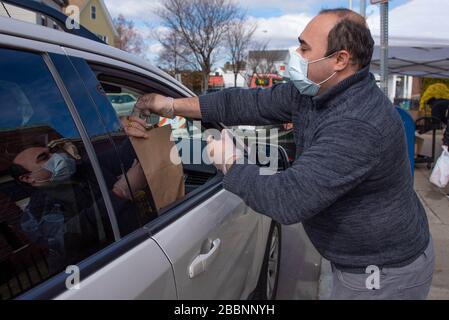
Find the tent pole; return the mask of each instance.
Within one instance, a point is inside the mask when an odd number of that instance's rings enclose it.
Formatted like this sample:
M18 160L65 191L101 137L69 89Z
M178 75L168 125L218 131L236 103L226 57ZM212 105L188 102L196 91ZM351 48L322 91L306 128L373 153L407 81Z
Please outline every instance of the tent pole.
M381 16L381 71L380 69L381 75L381 88L386 96L388 97L388 32L389 23L388 20L388 0L386 0L381 2L380 6Z

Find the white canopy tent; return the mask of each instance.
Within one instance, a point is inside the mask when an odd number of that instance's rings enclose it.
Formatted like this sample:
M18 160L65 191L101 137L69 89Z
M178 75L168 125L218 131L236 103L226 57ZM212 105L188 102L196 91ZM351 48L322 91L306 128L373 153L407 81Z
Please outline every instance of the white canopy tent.
M389 38L388 64L389 74L404 75L422 77L449 78L449 39L429 39L409 38L405 37L397 38ZM380 52L379 39L375 39L376 43L370 70L375 73L380 73Z

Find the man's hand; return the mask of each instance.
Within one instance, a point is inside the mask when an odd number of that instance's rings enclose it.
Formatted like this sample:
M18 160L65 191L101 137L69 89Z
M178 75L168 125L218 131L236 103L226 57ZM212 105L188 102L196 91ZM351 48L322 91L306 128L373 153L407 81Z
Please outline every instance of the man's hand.
M174 98L164 96L159 94L152 93L150 94L146 94L138 98L133 113L136 112L142 113L147 116L148 116L152 113L168 118L174 118Z
M159 94L152 93L150 94L145 94L138 99L135 105L132 115L137 116L141 114L148 116L152 113L164 117L173 119L176 116L181 116L196 119L201 119L202 117L200 108L199 97L181 98L173 99L173 98L164 96Z
M216 140L210 135L207 140L208 143L206 149L207 154L212 163L221 171L226 174L237 159L243 158L243 150L237 148L233 141L232 136L228 129L224 129L221 134L221 138Z
M132 116L128 116L130 117L122 117L121 122L126 134L133 137L142 138L148 138L148 136L146 132L147 124L144 120L138 117Z

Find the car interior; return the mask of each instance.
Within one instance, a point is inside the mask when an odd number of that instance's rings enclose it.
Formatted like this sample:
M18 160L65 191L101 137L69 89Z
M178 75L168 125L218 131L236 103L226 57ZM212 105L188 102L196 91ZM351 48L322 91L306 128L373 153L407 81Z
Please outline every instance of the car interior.
M206 142L201 133L207 129L206 126L212 127L212 124L201 124L200 128L194 126L193 120L180 117L173 119L164 118L157 115L150 115L146 120L149 125L155 125L162 126L170 124L172 127L172 133L179 151L181 159L183 159L183 150L189 147L188 154L190 157L189 161L183 161L183 167L185 182L186 195L204 185L218 174L217 169L211 164L207 164L201 158L201 163L193 163L193 155L194 141L201 143L201 152L206 146ZM172 92L165 88L159 86L142 77L126 74L122 72L102 67L97 67L91 65L106 94L111 96L123 93L130 94L137 98L146 93L158 93L174 97L178 96L176 92ZM130 115L132 110L128 110ZM134 77L136 79L128 79Z

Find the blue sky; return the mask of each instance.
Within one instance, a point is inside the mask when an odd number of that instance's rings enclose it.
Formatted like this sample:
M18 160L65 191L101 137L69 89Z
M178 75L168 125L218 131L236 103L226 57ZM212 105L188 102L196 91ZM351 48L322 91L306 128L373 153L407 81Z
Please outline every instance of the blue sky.
M350 4L348 0L321 0L309 1L297 0L293 2L299 3L296 10L295 10L293 5L288 7L288 12L281 7L278 6L278 1L262 1L268 3L259 8L260 1L254 6L252 1L245 1L243 0L238 2L244 7L248 7L248 14L257 18L265 18L281 16L287 13L304 13L315 14L324 8L346 7ZM394 8L403 4L411 0L392 0L389 7ZM359 0L353 0L353 9L357 11L359 10ZM369 0L367 0L367 4L369 7ZM368 9L372 10L375 8L370 8Z
M349 0L241 0L236 2L247 11L249 23L256 23L258 27L254 35L255 40L262 42L268 42L268 47L272 49L286 49L295 47L297 43L297 37L302 31L310 20L323 8L348 7ZM449 39L449 18L449 0L390 0L390 36L395 37L408 37ZM147 47L146 57L153 62L161 47L155 39L155 34L161 33L161 24L157 16L153 12L159 1L155 0L104 0L112 16L116 18L121 12L125 17L134 21L136 26L145 39ZM368 24L375 39L380 33L380 18L378 5L370 5L367 0L367 8ZM354 10L359 11L359 0L353 0ZM220 62L227 58L220 56Z

